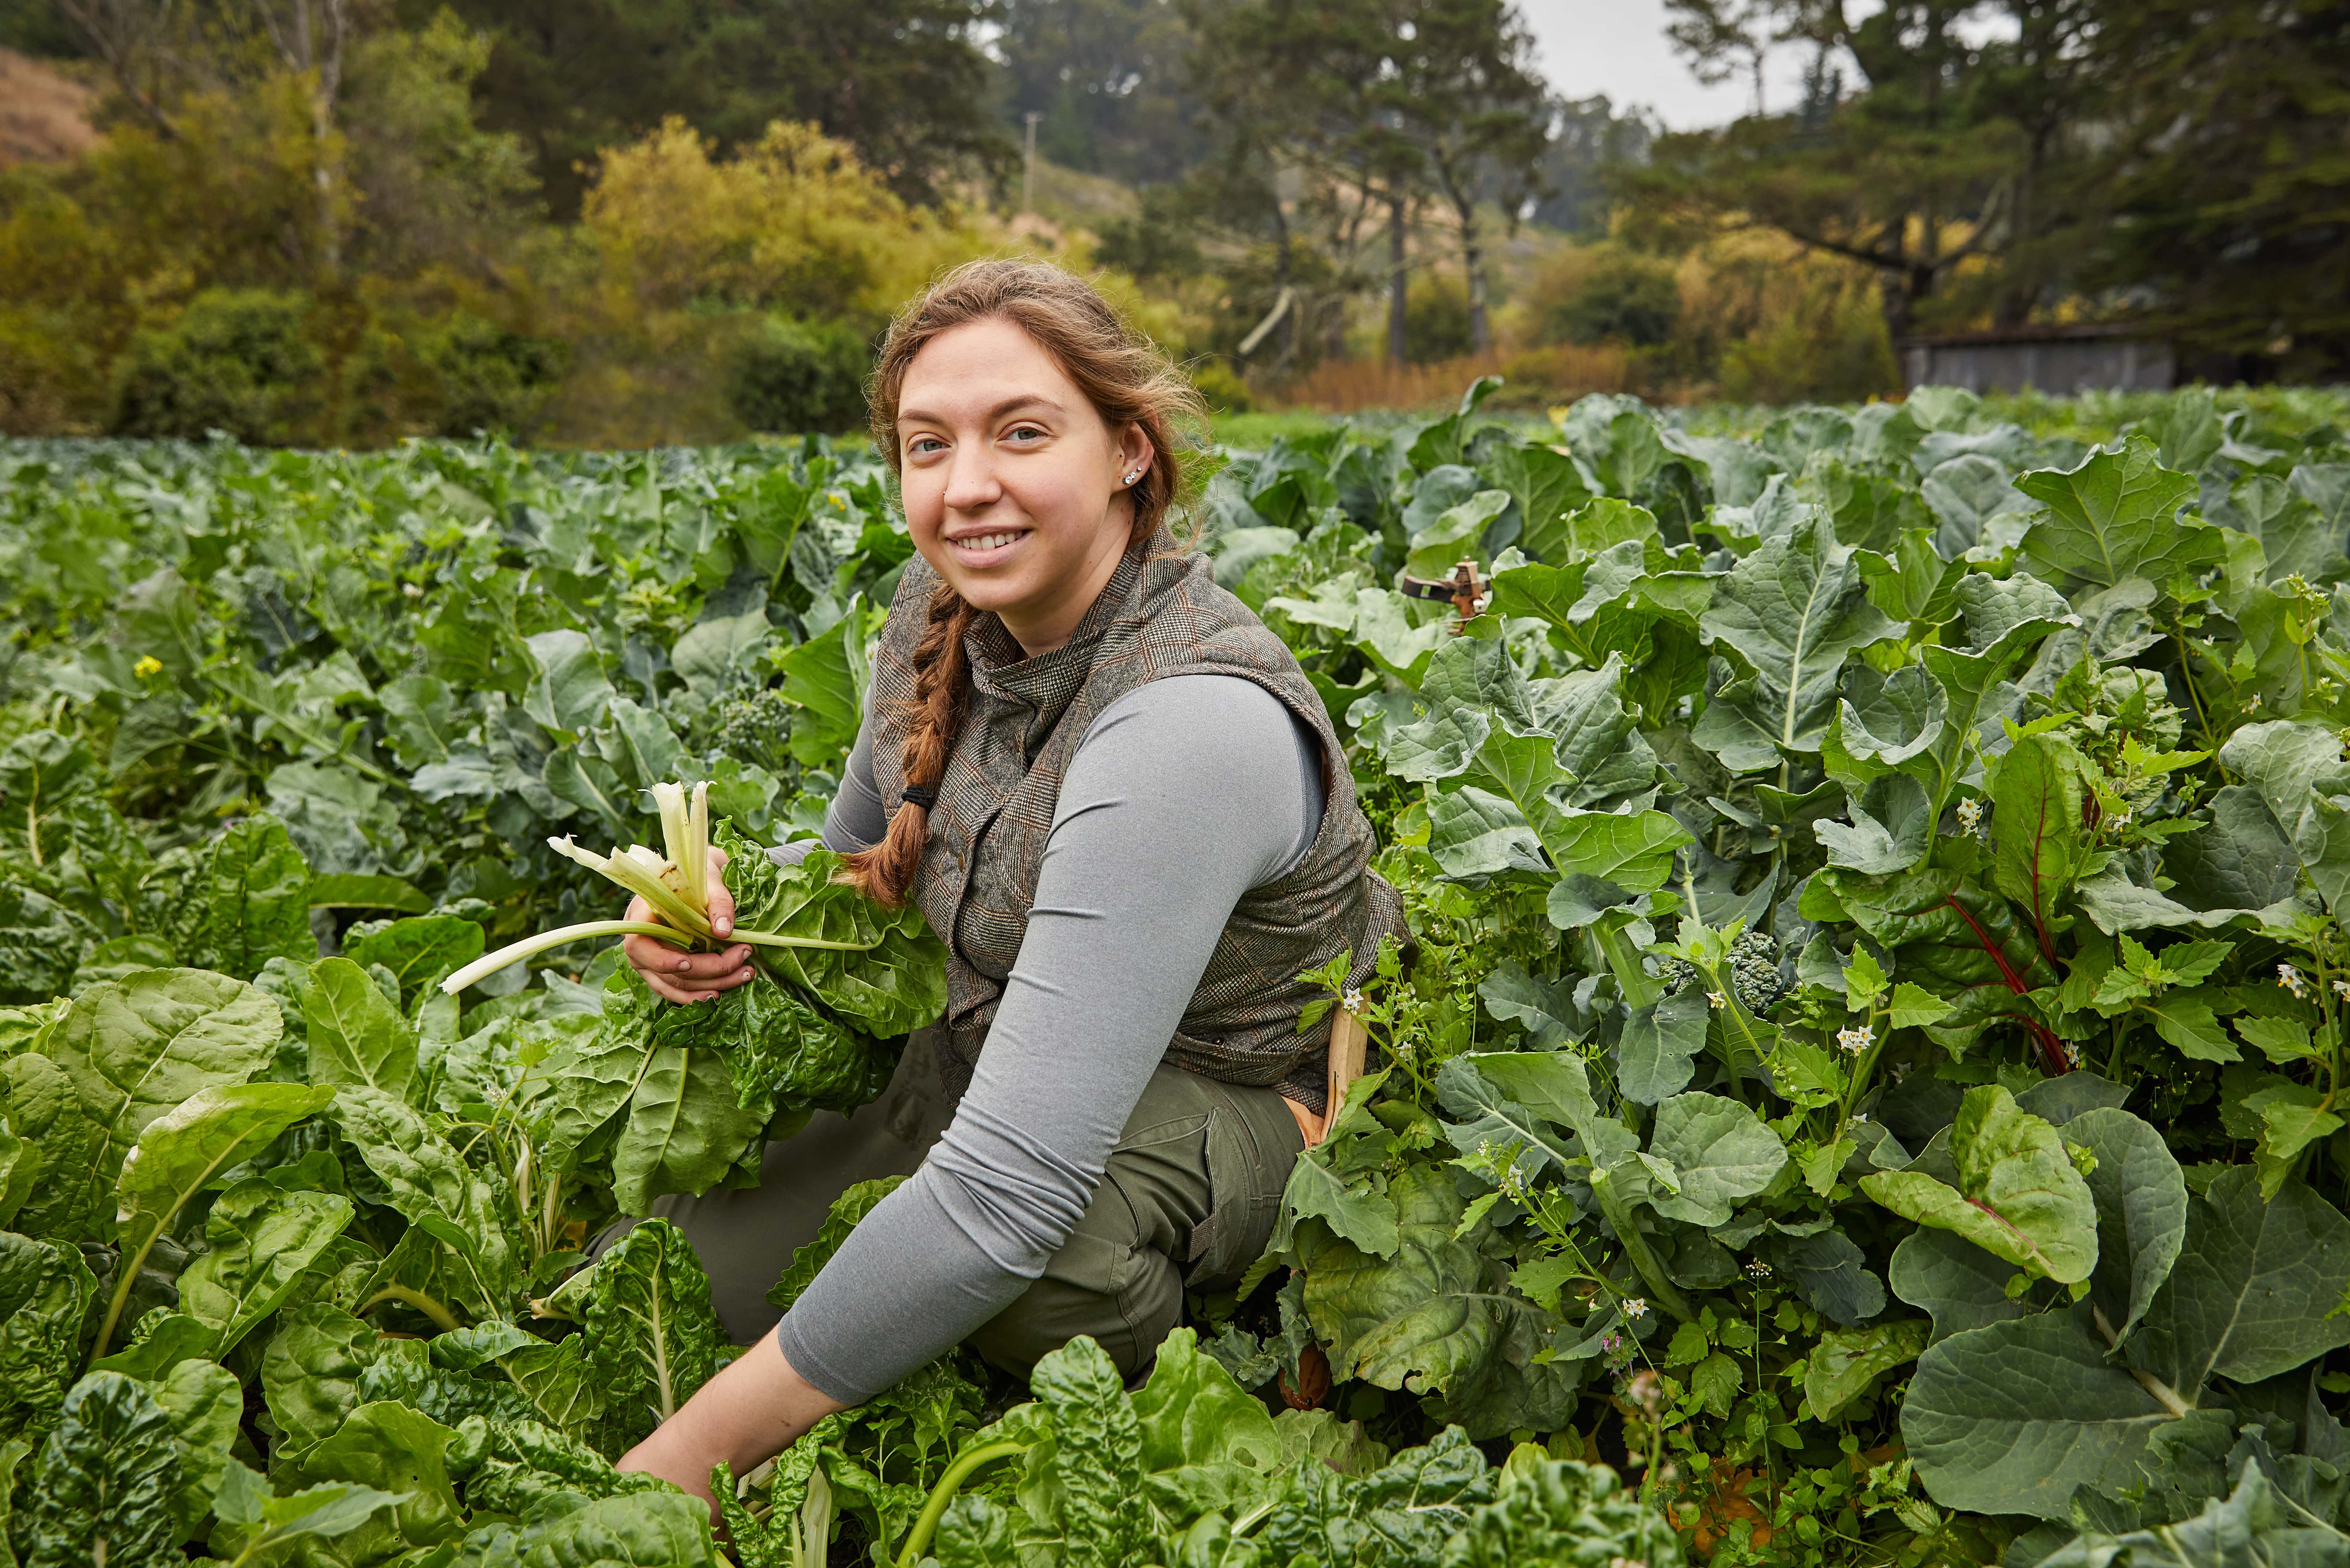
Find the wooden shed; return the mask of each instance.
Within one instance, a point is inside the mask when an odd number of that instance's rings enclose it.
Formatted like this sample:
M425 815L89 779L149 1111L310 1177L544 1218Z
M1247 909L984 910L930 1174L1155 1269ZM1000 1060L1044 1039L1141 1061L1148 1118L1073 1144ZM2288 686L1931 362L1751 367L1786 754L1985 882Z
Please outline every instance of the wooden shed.
M2031 389L2059 396L2091 389L2170 389L2178 375L2176 343L2123 324L2034 327L1901 339L1898 348L1906 386L1951 385L1981 392L2010 392Z

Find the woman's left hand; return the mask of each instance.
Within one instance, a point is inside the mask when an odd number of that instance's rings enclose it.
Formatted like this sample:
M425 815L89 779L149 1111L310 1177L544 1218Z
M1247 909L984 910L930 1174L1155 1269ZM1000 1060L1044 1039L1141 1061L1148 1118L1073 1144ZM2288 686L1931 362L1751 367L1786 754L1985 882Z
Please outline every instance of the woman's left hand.
M826 1416L846 1407L806 1382L791 1366L770 1332L702 1387L676 1414L619 1459L617 1469L652 1474L710 1503L716 1517L710 1480L712 1468L723 1460L738 1480L795 1441Z

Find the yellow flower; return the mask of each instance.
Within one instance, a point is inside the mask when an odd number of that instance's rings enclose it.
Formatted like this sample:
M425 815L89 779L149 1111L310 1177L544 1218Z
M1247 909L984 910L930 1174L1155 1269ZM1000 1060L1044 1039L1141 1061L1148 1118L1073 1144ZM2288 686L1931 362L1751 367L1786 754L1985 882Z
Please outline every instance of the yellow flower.
M164 667L161 660L151 655L139 658L133 668L134 674L140 679L150 678L161 672Z

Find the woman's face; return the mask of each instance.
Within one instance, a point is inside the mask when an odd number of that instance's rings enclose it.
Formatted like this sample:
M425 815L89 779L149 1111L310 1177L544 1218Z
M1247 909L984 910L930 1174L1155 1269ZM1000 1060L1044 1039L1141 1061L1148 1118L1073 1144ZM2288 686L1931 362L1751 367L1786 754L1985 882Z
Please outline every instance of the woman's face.
M1032 657L1063 645L1107 582L1128 544L1132 515L1126 475L1149 467L1153 449L1137 426L1115 431L1051 357L1017 326L993 317L954 327L926 343L910 363L901 389L897 421L904 505L913 541L925 560L970 604L996 614Z

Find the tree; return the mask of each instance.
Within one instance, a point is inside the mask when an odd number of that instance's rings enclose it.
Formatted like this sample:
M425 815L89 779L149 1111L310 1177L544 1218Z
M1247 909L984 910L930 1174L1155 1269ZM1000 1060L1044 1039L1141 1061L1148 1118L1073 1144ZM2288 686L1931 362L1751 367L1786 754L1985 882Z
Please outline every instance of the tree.
M1703 62L1796 40L1814 51L1804 100L1791 115L1747 117L1726 130L1662 136L1648 164L1627 173L1624 183L1641 223L1653 232L1676 223L1705 229L1757 225L1778 229L1811 247L1874 266L1881 275L1887 328L1896 339L1911 333L1926 303L1971 258L1994 254L2012 236L2017 171L2026 138L1985 90L1984 54L1960 25L1983 8L1979 0L1896 0L1856 23L1846 16L1844 0L1776 0L1770 7L1741 6L1733 18L1714 0L1668 0L1677 18L1676 41ZM1865 84L1856 96L1843 94L1840 60L1855 63Z
M2090 164L2086 285L2135 292L2180 334L2191 364L2213 378L2350 378L2350 161L2344 154L2350 121L2350 17L2339 0L2283 0L2258 5L2214 6L2171 0L2113 0L2090 39L2088 66L2106 88L2107 141Z
M987 109L988 64L972 35L984 14L981 0L453 0L459 14L495 36L496 47L476 91L488 126L515 132L531 144L551 212L559 218L577 215L589 167L601 150L635 140L674 113L728 146L756 141L774 120L809 122L855 147L861 163L882 171L897 195L920 203L937 202L944 181L965 166L1005 168L1012 149ZM401 0L419 26L442 0Z
M1001 61L999 92L1005 114L1014 124L1027 112L1039 113L1039 152L1060 165L1104 174L1135 184L1177 182L1206 156L1210 140L1198 122L1201 105L1190 88L1188 66L1197 41L1176 0L999 0L993 51Z
M1481 353L1492 347L1481 204L1496 200L1512 222L1541 188L1541 163L1549 142L1550 102L1533 65L1533 36L1509 0L1393 0L1386 67L1374 91L1398 144L1409 149L1429 188L1452 208L1466 275L1471 348Z

